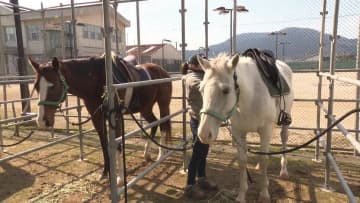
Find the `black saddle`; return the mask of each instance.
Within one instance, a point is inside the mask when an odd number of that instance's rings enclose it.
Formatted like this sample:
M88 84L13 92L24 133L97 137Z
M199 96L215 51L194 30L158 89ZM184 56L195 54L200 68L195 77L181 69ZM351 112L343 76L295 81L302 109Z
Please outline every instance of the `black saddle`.
M253 58L256 62L259 72L268 88L269 92L270 92L271 96L279 96L288 94L290 90L288 85L282 75L280 74L278 69L276 65L276 60L271 50L261 50L254 48L251 49L248 49L241 55Z

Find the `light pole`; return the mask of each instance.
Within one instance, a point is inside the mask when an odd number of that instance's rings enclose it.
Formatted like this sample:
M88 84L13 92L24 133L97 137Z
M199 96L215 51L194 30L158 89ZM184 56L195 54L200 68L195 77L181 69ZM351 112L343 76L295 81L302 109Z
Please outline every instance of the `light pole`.
M277 58L278 50L278 36L281 35L286 35L286 33L281 31L275 31L268 34L271 35L275 36L275 58Z
M225 15L229 13L230 19L230 39L229 37L230 45L230 53L231 55L233 53L233 49L232 44L233 46L232 37L232 13L233 9L226 8L222 6L223 7L219 7L213 10L214 11L219 11L217 12L221 15Z
M237 24L236 20L237 12L242 12L248 12L249 10L245 8L246 7L241 5L237 6L237 2L236 1L238 0L234 0L234 5L233 10L236 11L236 12L233 12L233 35L232 39L233 47L232 45L233 49L233 53L237 52L236 51L236 24Z
M171 42L171 40L166 39L162 39L162 44L161 42L162 48L162 66L164 69L164 42Z
M237 6L236 4L236 0L234 2L234 7L236 11L234 14L234 22L233 19L233 8L226 8L222 6L215 9L214 10L214 11L218 11L220 15L230 14L230 54L233 54L236 50L236 16L235 18L236 12L248 12L248 9L245 8L245 6Z
M292 44L290 42L286 41L278 43L281 45L282 45L282 60L285 61L285 46L288 44Z

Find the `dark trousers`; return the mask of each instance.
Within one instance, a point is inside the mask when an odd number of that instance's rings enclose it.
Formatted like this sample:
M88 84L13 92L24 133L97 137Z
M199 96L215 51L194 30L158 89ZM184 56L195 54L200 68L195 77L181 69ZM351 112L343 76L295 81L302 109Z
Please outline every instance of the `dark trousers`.
M193 136L194 144L192 156L188 166L188 170L187 185L194 185L196 182L196 176L199 177L204 177L206 176L205 171L206 164L206 160L208 153L209 149L209 145L201 143L197 135L197 131L199 123L200 122L196 119L192 118L190 120L190 125Z

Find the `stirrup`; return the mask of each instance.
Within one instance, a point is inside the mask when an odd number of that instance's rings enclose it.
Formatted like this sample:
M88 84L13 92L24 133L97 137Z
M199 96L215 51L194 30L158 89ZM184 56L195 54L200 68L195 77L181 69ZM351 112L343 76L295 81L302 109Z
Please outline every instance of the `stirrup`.
M277 120L277 125L281 126L282 125L290 125L292 121L291 116L291 115L283 110L281 110L279 114L278 121Z

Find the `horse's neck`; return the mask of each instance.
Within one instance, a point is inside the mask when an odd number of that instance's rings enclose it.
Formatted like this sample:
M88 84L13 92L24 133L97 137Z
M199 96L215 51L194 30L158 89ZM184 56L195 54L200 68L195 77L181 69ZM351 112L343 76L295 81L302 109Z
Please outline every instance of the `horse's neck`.
M60 66L60 70L63 75L66 82L69 87L68 92L73 95L77 96L81 98L85 98L87 96L83 94L89 91L89 87L90 89L92 84L96 83L96 81L94 81L88 76L93 74L89 73L90 74L82 74L76 73L76 63L70 61L68 62L64 62L62 66Z

